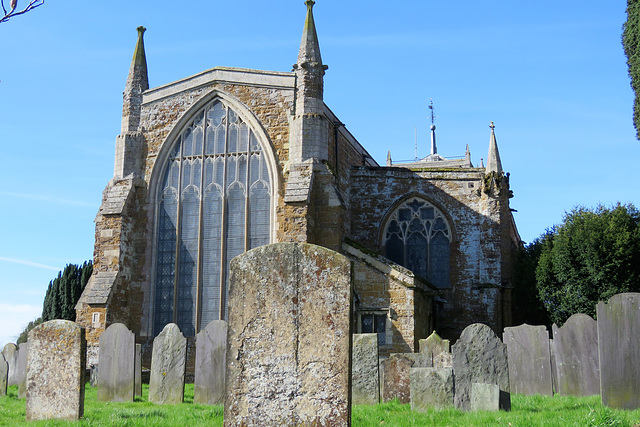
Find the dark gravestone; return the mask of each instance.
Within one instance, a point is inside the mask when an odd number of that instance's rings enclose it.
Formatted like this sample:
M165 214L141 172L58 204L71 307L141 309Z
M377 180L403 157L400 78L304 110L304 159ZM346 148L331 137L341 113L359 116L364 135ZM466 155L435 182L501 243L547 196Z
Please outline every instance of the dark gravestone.
M142 396L142 346L141 344L135 344L135 359L134 364L135 362L134 370L135 368L134 377L134 389L135 387L134 396Z
M378 350L378 339L376 333L368 333L366 334L354 334L352 348L352 404L366 404L370 405L379 403L379 373Z
M596 395L600 393L598 350L597 322L587 315L583 314L573 314L560 329L553 323L553 338L552 348L555 358L555 364L557 375L557 393L564 395L583 396Z
M453 356L453 366L455 377L455 401L456 407L462 410L471 410L470 401L472 383L498 384L501 393L500 409L510 410L510 401L509 370L507 359L507 348L488 325L477 323L465 328L452 350Z
M350 426L350 367L351 263L346 257L328 249L310 244L277 243L254 249L233 259L230 264L229 306L235 308L229 312L224 426L260 426L291 425Z
M205 328L197 334L196 341L195 379L194 388L194 403L198 404L219 405L224 403L225 381L226 348L227 344L227 322L222 320L214 320L208 324Z
M77 420L83 416L85 389L85 363L86 351L85 330L74 322L66 320L52 320L35 327L29 334L29 343L28 366L26 378L26 420L60 419L69 420Z
M442 409L454 405L454 377L452 368L410 368L411 409L415 411L426 411L430 409Z
M18 349L18 353L16 369L16 379L18 387L18 397L23 399L26 395L26 378L28 358L29 344L28 342L19 344Z
M125 402L134 400L135 372L135 334L128 329L124 324L116 323L109 326L101 335L99 339L98 384L97 397L99 401Z
M405 404L410 403L410 370L415 362L404 354L391 354L387 359L382 361L381 380L381 398L384 403L397 398L400 404Z
M640 293L623 293L611 297L607 303L599 302L597 306L597 319L600 378L600 387L602 403L608 407L633 410L640 407L640 340L639 336L640 326Z
M17 377L17 366L18 350L16 345L12 343L8 343L3 348L2 352L8 365L8 386L16 385L18 384Z
M182 403L184 399L184 389L186 365L187 341L176 324L170 323L165 326L160 334L154 339L153 346L149 388L149 401L154 403L161 404L167 403L172 404Z
M9 369L8 368L8 364L3 356L0 352L0 396L4 396L7 394L8 374Z
M553 396L553 386L551 368L551 358L548 332L545 326L534 326L525 324L515 327L508 327L504 329L504 342L507 346L511 392L527 395L533 395L537 394Z

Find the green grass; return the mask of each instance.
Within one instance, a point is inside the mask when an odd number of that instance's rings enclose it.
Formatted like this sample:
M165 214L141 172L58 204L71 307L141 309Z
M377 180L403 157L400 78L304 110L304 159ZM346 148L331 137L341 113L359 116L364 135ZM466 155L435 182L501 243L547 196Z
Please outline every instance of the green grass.
M599 395L583 398L560 396L551 397L512 395L512 412L486 412L464 413L453 408L423 412L412 412L409 405L403 405L395 401L373 406L357 405L353 407L352 420L353 427L386 426L396 427L433 425L440 426L585 426L589 427L630 426L640 426L640 410L628 411L610 409L601 405ZM148 386L144 385L142 397L131 403L105 403L96 401L96 389L88 386L86 390L84 418L76 423L53 420L29 423L28 426L59 426L76 425L99 426L194 426L198 425L223 426L223 408L219 406L193 405L193 384L188 384L185 389L185 403L177 405L157 405L147 402ZM17 399L17 387L11 386L7 396L0 397L0 425L25 425L25 399Z

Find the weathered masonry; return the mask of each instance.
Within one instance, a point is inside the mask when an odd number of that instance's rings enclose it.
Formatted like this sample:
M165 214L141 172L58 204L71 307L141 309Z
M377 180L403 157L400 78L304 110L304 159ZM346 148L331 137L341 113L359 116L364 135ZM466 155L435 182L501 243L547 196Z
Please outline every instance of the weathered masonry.
M104 189L102 204L95 221L94 273L76 308L78 322L86 328L89 348L97 346L99 335L112 323L124 323L147 348L168 322L176 323L187 337L193 337L212 320L223 319L235 308L228 305L229 260L251 249L275 242L313 243L342 253L353 262L354 288L354 332L378 334L381 353L417 351L418 340L427 337L435 328L442 337L454 339L471 323L485 322L497 332L509 325L512 252L521 243L509 207L509 176L502 171L493 125L489 135L490 146L486 166L473 166L468 148L464 159L448 160L437 154L433 126L431 155L414 163L378 165L323 101L323 77L327 68L322 61L312 10L313 0L308 0L301 46L292 72L280 72L218 67L154 88L149 88L142 27L138 28L138 38L124 92L122 127L116 142L114 176Z

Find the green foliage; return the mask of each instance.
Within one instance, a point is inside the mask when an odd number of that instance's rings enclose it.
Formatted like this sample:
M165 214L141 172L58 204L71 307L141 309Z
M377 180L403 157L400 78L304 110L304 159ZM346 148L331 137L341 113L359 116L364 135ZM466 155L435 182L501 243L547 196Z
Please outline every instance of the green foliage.
M68 264L63 271L58 273L58 277L51 281L47 290L43 304L42 321L44 322L55 319L62 319L75 321L75 306L83 291L92 273L93 269L91 261L87 261L80 266L73 264Z
M32 321L30 321L26 328L22 331L18 338L15 344L19 344L27 342L29 332L37 326L43 323L42 317L38 317L38 318Z
M627 0L627 21L623 24L622 42L627 59L628 71L631 81L631 85L635 94L634 108L633 112L634 124L636 131L636 137L640 140L640 45L640 0Z
M542 240L542 246L536 270L537 289L541 300L549 313L551 320L559 325L563 324L572 314L581 313L587 314L595 318L597 301L605 301L619 292L640 292L640 212L632 205L623 205L619 204L611 208L599 206L593 211L579 206L566 214L563 223L552 230L551 234Z

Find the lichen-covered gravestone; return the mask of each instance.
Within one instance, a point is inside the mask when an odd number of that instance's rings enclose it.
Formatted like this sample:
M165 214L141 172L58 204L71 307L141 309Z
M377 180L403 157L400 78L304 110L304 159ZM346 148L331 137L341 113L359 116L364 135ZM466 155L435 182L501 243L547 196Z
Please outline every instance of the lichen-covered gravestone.
M557 375L557 392L563 395L584 396L597 395L600 391L597 322L586 314L574 314L566 321L562 327L558 328L556 324L552 325L553 335L552 347Z
M331 250L310 244L277 243L254 249L233 259L230 264L229 306L235 308L229 311L224 426L278 426L283 425L350 426L350 366L351 265L347 258Z
M498 385L494 384L479 383L473 382L471 389L471 394L470 407L471 411L498 411L500 408L500 390Z
M546 327L541 325L537 326L523 324L516 327L508 327L504 329L504 342L507 347L509 366L509 375L511 392L527 395L533 395L537 394L553 396L553 386L549 335Z
M381 398L384 403L397 398L400 404L410 403L410 370L415 362L405 354L399 353L397 354L392 354L386 359L382 361L381 382Z
M26 420L58 419L71 420L77 420L83 416L85 383L85 363L86 351L85 330L74 322L66 320L52 320L35 327L29 334L29 343L28 366L26 378Z
M135 372L135 335L123 323L116 323L109 326L101 335L99 339L98 384L97 397L99 401L125 402L134 400Z
M435 408L442 409L454 405L454 377L452 368L410 368L411 409L417 411L424 411Z
M16 377L18 388L18 397L23 399L26 395L26 379L28 359L29 343L28 341L18 345L18 352L16 370Z
M3 356L0 352L0 396L4 396L7 394L8 372L8 364Z
M196 337L196 352L195 371L194 394L194 403L198 404L217 405L224 403L225 380L225 369L227 334L227 322L223 320L214 320L207 325L205 329L201 330Z
M16 385L18 384L16 375L17 371L17 364L18 350L16 344L8 343L3 348L2 352L9 367L8 376L8 386Z
M452 356L450 348L450 341L442 338L434 331L428 338L419 340L420 353L428 354L432 361L432 367L444 367L449 368L453 367Z
M134 389L135 387L134 396L142 396L142 344L135 344L135 363L134 370L135 368L134 379Z
M599 357L600 369L600 386L602 403L608 407L632 410L640 407L640 340L638 331L640 331L640 293L623 293L611 297L607 303L600 301L597 306L597 320Z
M182 403L184 399L184 389L186 365L187 341L176 324L170 323L165 326L160 334L154 339L153 346L149 388L149 401L154 403L161 404L167 403L172 404Z
M452 350L453 356L453 366L455 377L455 403L458 408L464 410L470 410L470 399L472 382L478 383L497 384L500 390L500 408L504 410L510 410L510 400L509 371L506 347L489 326L477 323L465 328L457 342L453 346Z
M364 404L371 405L379 403L379 372L378 349L378 338L376 333L368 333L366 334L354 334L352 348L352 404Z

